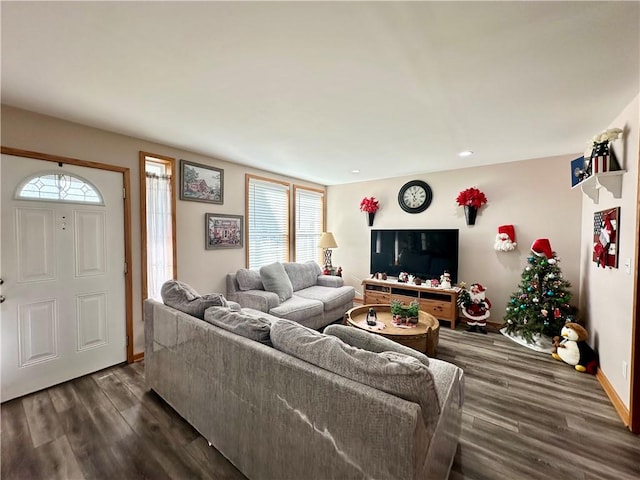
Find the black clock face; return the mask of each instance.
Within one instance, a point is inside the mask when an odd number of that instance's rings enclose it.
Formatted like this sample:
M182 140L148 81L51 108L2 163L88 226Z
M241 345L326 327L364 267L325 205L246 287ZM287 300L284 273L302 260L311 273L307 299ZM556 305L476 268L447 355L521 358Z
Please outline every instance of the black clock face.
M408 213L420 213L428 208L432 200L432 190L426 182L418 180L407 182L400 190L398 196L398 201L401 208Z

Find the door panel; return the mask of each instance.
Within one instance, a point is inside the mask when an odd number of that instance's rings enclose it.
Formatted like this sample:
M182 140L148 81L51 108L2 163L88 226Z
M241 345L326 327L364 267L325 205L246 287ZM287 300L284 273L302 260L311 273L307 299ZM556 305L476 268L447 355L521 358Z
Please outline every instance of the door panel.
M76 211L74 219L75 229L75 254L76 276L80 277L84 276L103 275L106 273L106 258L105 217L104 212L86 212Z
M25 367L34 364L47 361L58 357L58 334L57 307L55 299L28 304L19 305L18 324L19 322L18 342L20 353L20 367Z
M78 350L80 351L107 344L108 342L107 334L108 330L107 319L107 296L105 292L92 294L77 296L77 313L78 325L77 323Z
M39 208L16 208L16 229L17 235L16 242L18 262L18 277L20 282L29 282L51 280L55 279L55 268L53 251L54 247L54 234L53 230L54 218L54 210Z

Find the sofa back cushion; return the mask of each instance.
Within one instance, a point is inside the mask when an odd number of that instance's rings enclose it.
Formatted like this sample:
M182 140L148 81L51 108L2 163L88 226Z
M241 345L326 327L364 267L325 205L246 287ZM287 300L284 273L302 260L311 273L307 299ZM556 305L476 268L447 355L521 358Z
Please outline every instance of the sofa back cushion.
M204 320L223 329L267 345L271 345L270 336L271 319L266 316L257 314L257 310L251 313L240 311L226 307L210 307L205 311Z
M314 261L308 261L303 263L291 262L285 262L283 265L286 272L292 284L294 292L317 284L318 277L322 272L319 265Z
M269 291L277 294L281 302L282 302L292 297L293 293L293 286L282 264L278 262L276 262L260 268L260 277L266 291Z
M238 283L239 289L243 291L254 290L264 290L264 287L261 278L260 272L257 270L253 270L241 268L237 271L236 275L236 279Z
M203 319L205 310L212 306L227 306L227 302L223 295L217 293L207 294L202 296L190 286L183 282L175 280L167 280L161 288L161 295L164 303L169 306L187 314Z
M388 351L399 353L414 357L426 366L429 366L429 358L424 354L418 351L400 344L382 336L357 328L349 326L335 324L331 324L324 329L323 333L334 336L351 346L377 353Z
M440 412L440 408L434 382L429 368L414 357L394 352L375 353L348 345L336 337L320 333L288 320L279 319L271 325L271 341L275 348L307 362L350 379L413 402L420 405L426 427L432 431Z

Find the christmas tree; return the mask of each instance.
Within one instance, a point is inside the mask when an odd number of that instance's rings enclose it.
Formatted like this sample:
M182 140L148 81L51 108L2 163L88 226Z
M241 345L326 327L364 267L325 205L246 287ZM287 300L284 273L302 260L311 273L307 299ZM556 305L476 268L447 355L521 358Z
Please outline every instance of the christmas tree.
M537 239L532 246L533 255L528 258L528 264L522 273L522 277L517 291L512 294L506 309L506 332L511 335L519 335L529 343L534 343L538 335L545 335L549 337L558 336L565 322L573 320L575 309L570 305L571 295L567 289L572 285L563 278L558 259L552 251L548 239Z

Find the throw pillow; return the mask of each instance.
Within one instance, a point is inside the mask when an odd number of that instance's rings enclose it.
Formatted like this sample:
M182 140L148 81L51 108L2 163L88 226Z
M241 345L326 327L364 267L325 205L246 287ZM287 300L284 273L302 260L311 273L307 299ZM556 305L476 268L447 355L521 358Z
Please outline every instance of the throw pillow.
M358 348L377 353L388 351L399 353L414 357L426 366L429 366L429 358L422 353L413 349L400 344L382 336L362 330L358 328L335 324L326 327L323 332L328 335L333 335L349 345Z
M242 268L237 271L236 276L239 288L243 291L254 290L264 290L263 284L261 278L259 271L255 270L246 269Z
M320 266L314 261L308 261L303 263L293 262L285 262L283 266L292 284L294 292L296 291L316 285L320 274L322 273Z
M189 285L183 282L175 280L168 280L163 285L161 289L161 294L164 304L183 312L201 319L203 319L205 310L212 306L226 306L227 302L223 295L215 293L201 296Z
M295 322L283 319L279 319L271 325L271 341L275 348L307 362L342 376L420 405L425 424L429 430L434 426L440 413L440 408L434 381L429 368L414 357L394 352L375 353L350 346L333 336L323 334L305 327Z
M205 311L204 320L223 329L258 342L271 346L270 334L271 320L264 316L252 314L240 311L235 311L226 307L210 307Z
M293 296L293 287L289 278L282 264L278 262L277 262L264 266L260 268L260 276L265 289L266 290L277 294L281 302L285 301Z

